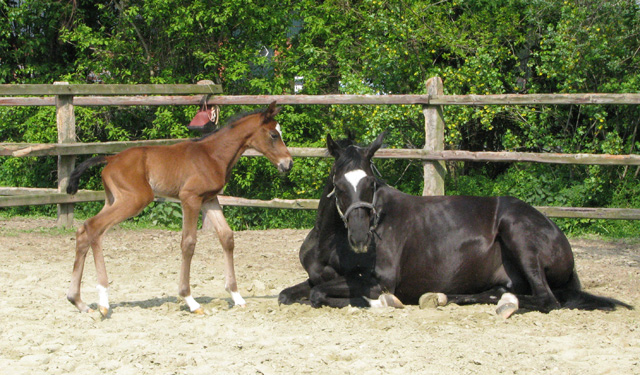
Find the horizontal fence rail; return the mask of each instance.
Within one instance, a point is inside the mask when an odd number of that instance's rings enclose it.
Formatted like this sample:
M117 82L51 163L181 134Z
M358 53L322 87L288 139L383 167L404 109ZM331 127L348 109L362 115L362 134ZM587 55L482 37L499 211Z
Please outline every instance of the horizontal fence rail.
M451 150L433 151L419 149L381 149L375 154L375 158L392 159L409 159L427 161L443 160L448 161L495 162L531 162L551 164L605 165L640 165L640 155L582 154L541 153L518 152L478 152ZM162 140L131 141L92 143L55 144L0 144L0 156L26 157L31 156L76 155L87 154L105 154L116 153L135 146L168 145L189 141L188 139L166 139ZM330 157L327 150L323 148L304 148L288 147L291 155L297 157ZM262 156L259 152L252 150L247 150L242 156Z
M32 205L62 204L104 201L105 197L104 191L96 191L80 190L74 195L59 193L54 189L4 188L0 187L0 206L9 207ZM581 218L627 220L640 220L640 209L599 208L560 207L546 206L534 206L548 217L565 218ZM245 206L265 208L317 210L319 199L280 199L262 200L242 198L221 195L218 196L220 204L224 206ZM157 196L155 202L170 202L179 203L179 199Z
M210 84L130 84L67 84L59 81L59 84L4 84L0 85L0 95L14 96L35 95L89 95L93 96L98 95L174 95L197 94L222 94L222 89L220 85Z
M211 96L206 102L211 105L265 105L275 101L284 105L439 105L470 105L474 106L491 105L599 105L607 104L620 105L640 105L640 94L628 93L630 94L513 94L491 95L348 95L266 95ZM133 106L196 105L202 102L202 97L186 96L99 96L104 94L95 93L98 96L78 96L73 98L73 104L79 106ZM55 98L50 97L0 97L0 106L55 106ZM3 86L12 85L0 85L0 95L10 95L18 90L3 90ZM217 92L204 92L207 90L193 90L192 94L209 94ZM84 85L93 87L110 86L122 86L120 85ZM157 90L158 95L167 91ZM49 95L42 93L32 95ZM77 95L91 95L86 93ZM38 92L33 89L29 92ZM155 95L151 93L146 95Z
M0 156L16 157L57 156L59 161L59 177L63 180L75 155L116 153L131 147L145 145L166 145L189 140L182 139L93 143L75 143L75 122L72 106L137 106L200 105L205 101L211 105L265 105L277 100L278 104L305 105L422 105L425 118L425 149L381 149L376 153L375 158L387 158L420 160L425 166L425 194L438 194L443 185L443 161L492 162L529 162L555 164L609 165L640 165L640 155L572 154L516 152L475 152L443 149L442 138L443 129L442 106L453 105L469 105L474 106L499 105L640 105L640 94L510 94L488 95L443 95L441 79L433 78L427 81L427 94L415 95L248 95L230 96L220 95L222 88L208 80L195 85L71 85L62 83L51 85L0 85L0 106L57 106L59 138L56 144L28 144L0 143ZM74 197L63 193L64 180L57 189L39 189L0 187L0 207L27 205L56 204L67 207L74 203L104 200L104 192L80 190ZM549 217L613 219L640 219L640 209L555 207L536 207ZM317 209L318 199L284 199L260 200L221 196L220 203L224 205L298 209ZM325 148L289 148L293 157L329 157ZM439 180L434 190L428 190L426 186L429 179ZM258 152L249 150L242 156L261 156ZM175 201L164 197L157 197L158 202Z

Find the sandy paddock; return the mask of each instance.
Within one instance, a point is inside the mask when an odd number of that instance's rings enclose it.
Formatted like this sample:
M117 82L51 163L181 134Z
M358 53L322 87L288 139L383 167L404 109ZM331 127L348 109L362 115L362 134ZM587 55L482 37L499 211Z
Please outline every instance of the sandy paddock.
M236 269L240 290L247 301L246 308L230 307L230 298L224 290L222 250L214 234L200 232L192 269L192 292L208 313L203 316L191 315L176 294L180 259L179 233L160 230L139 230L113 229L106 237L104 246L110 281L112 317L103 321L98 314L81 314L65 300L74 254L74 233L55 230L54 220L14 218L0 221L0 373L23 374L327 374L640 374L640 310L607 313L564 310L543 314L535 312L519 313L505 321L495 315L493 306L448 306L424 311L413 305L405 309L315 309L305 306L277 306L278 291L306 279L297 254L307 230L277 230L236 232ZM611 241L572 239L578 270L585 288L593 293L616 297L640 308L640 241ZM96 306L95 269L89 256L83 284L83 298Z

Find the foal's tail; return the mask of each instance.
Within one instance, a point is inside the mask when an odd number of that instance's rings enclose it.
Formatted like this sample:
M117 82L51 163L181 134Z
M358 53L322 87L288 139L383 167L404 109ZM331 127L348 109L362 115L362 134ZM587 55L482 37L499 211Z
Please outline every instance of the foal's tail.
M615 310L618 306L633 310L634 307L616 299L607 297L598 296L582 291L576 271L574 270L572 278L565 288L557 290L553 290L554 295L558 300L563 308L586 310L604 310L608 311Z
M77 166L72 172L70 176L68 181L67 190L66 190L68 194L75 194L78 190L78 185L80 176L89 168L93 166L98 164L102 164L106 163L106 156L97 156L86 160Z

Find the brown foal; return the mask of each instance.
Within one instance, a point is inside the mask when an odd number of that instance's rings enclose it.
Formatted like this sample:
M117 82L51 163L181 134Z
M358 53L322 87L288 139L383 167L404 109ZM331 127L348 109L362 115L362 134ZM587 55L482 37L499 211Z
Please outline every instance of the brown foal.
M71 282L66 298L82 312L92 311L82 300L80 291L83 270L88 249L92 248L98 278L99 306L100 313L105 316L109 313L108 282L101 243L104 233L114 225L136 215L152 201L156 195L180 199L183 213L183 223L181 247L182 259L179 286L179 295L184 298L191 312L200 314L204 311L191 295L190 284L190 266L196 243L197 221L201 209L214 226L224 251L225 259L225 287L236 305L244 305L245 301L238 292L233 261L234 240L232 231L224 218L217 196L228 181L232 168L246 149L253 148L265 155L282 172L288 172L294 163L282 139L280 126L274 118L280 110L273 101L265 111L248 114L205 137L168 146L147 146L131 148L111 156L98 156L81 163L70 176L67 192L74 195L78 189L78 180L81 174L93 165L107 163L101 175L106 195L105 205L97 215L89 219L76 231L76 253Z

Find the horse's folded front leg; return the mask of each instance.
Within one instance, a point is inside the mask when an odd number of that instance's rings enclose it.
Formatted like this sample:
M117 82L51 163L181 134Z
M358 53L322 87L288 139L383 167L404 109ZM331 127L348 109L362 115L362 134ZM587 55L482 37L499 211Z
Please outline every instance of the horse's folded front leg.
M317 308L318 307L327 306L340 308L345 307L351 304L352 291L345 278L341 276L337 278L315 286L310 290L309 297L312 306ZM363 299L362 303L366 303ZM356 295L361 294L356 292Z
M387 295L380 300L381 295L383 295L381 287L376 280L357 277L344 277L342 276L313 287L311 290L309 298L312 306L317 307L326 306L342 308L350 305L356 307L372 307L370 301L375 300L381 303L382 300L393 305L402 305L400 301L392 295Z
M289 305L295 303L302 303L306 302L308 305L311 289L311 284L309 280L306 281L285 289L280 292L278 299L279 304Z

